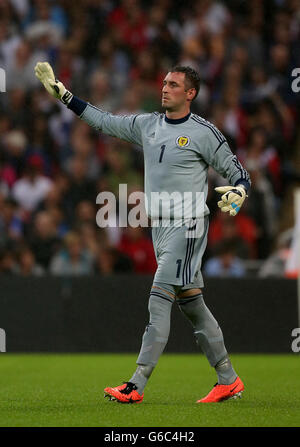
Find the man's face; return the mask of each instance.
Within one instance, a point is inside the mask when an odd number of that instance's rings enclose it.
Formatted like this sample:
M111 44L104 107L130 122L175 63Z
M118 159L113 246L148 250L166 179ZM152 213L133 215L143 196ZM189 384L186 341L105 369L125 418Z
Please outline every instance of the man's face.
M175 110L179 109L187 103L191 101L195 93L195 89L190 89L186 90L185 82L185 73L177 72L169 72L165 78L163 82L162 95L162 106L166 108L166 110Z

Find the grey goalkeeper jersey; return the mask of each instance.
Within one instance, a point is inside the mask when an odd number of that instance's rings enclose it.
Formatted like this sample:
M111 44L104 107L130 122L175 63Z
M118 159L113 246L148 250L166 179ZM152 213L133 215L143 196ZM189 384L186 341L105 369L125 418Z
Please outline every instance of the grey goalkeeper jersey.
M250 184L249 176L236 157L231 151L222 133L211 123L195 114L191 113L182 119L172 120L167 118L165 114L157 112L124 116L105 112L85 102L85 108L80 108L80 118L96 129L108 135L113 136L134 144L142 146L144 152L146 209L148 216L153 219L161 218L202 217L210 213L206 204L208 185L208 169L211 165L217 172L227 179L230 185L243 184L247 190Z

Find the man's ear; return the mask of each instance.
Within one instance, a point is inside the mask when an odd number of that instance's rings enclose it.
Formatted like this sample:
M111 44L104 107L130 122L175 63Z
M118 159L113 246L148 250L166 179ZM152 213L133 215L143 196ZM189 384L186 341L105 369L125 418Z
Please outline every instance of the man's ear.
M194 99L196 91L194 88L191 88L190 90L189 88L187 92L188 94L187 100L190 102Z

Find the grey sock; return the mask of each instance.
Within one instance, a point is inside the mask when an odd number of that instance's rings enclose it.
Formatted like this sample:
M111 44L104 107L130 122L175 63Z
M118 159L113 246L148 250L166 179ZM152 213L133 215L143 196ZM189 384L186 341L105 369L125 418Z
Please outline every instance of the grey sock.
M168 340L170 329L170 322L171 310L174 300L167 294L162 291L156 291L152 290L150 296L148 309L150 314L150 320L143 335L142 344L137 361L138 367L130 381L136 384L140 395L144 391L145 386L165 347Z
M132 377L131 376L130 382L134 383L137 387L137 390L140 395L142 394L147 383L147 382L151 375L154 368L153 366L142 365L138 365L138 366L135 372Z
M236 374L229 360L225 346L222 332L217 322L205 304L202 294L199 294L192 297L181 298L176 300L181 310L191 323L194 329L194 333L197 343L205 354L211 366L216 368L216 370L218 377L218 383L226 384L231 383L235 380Z
M227 354L223 359L219 361L215 367L216 372L218 376L218 383L228 385L234 382L237 377L237 375L235 371L232 366L231 362Z

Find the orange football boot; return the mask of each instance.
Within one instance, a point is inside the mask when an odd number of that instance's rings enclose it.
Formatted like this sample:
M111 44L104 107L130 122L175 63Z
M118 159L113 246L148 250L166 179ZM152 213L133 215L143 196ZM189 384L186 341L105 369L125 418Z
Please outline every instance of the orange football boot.
M144 393L141 395L136 391L137 389L136 385L130 382L125 382L121 385L116 387L108 387L104 389L104 397L109 397L109 400L115 400L122 403L141 403L143 399L144 395Z
M231 385L216 384L207 396L197 401L196 403L204 403L219 402L230 399L234 399L241 398L242 393L244 390L244 384L238 376L235 381Z

